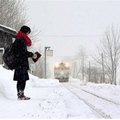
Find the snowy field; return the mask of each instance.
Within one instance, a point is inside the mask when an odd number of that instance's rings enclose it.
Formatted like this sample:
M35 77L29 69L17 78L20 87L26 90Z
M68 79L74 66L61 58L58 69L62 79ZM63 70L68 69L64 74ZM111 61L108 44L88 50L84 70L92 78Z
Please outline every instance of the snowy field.
M40 79L37 77L30 74L30 79L31 80L27 81L27 85L25 91L25 95L31 97L31 100L17 100L16 86L16 82L12 80L13 76L13 71L7 70L0 66L0 118L33 118L52 119L50 118L59 119L59 118L66 119L72 119L93 118L93 119L97 118L88 106L81 100L73 94L66 89L58 80L52 79ZM70 82L80 86L84 89L93 92L109 99L112 99L117 102L120 103L120 86L109 85L103 84L99 84L89 83L85 86L80 80L76 79L71 79ZM120 118L119 112L118 111L118 117Z

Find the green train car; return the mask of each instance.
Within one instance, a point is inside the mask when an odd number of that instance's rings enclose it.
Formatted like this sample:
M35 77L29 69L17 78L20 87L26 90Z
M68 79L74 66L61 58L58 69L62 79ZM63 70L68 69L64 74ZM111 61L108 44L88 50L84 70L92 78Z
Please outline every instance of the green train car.
M69 63L57 63L56 65L55 63L54 70L54 75L55 79L58 79L60 83L61 82L68 82L69 80L70 67Z

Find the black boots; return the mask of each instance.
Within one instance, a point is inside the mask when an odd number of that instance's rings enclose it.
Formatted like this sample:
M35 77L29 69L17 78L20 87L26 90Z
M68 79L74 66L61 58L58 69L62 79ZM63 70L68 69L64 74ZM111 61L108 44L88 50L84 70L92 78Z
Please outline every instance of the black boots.
M19 92L17 95L19 100L29 100L30 98L31 97L26 97L24 94L24 92Z

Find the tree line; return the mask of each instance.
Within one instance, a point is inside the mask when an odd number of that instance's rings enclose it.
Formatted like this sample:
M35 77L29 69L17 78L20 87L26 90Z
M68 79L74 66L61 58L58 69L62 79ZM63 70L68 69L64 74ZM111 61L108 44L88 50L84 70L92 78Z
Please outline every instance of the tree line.
M87 59L87 55L85 51L85 49L80 49L78 54L77 55L76 59L72 60L74 61L72 65L71 73L73 77L79 78L83 80L87 80L89 82L102 83L106 83L115 84L113 85L119 84L119 77L120 53L120 29L118 26L116 27L112 25L105 31L105 32L101 39L100 38L100 43L97 47L97 51L98 50L96 54L94 54L94 57L92 57L94 60L94 62L89 61L88 63Z

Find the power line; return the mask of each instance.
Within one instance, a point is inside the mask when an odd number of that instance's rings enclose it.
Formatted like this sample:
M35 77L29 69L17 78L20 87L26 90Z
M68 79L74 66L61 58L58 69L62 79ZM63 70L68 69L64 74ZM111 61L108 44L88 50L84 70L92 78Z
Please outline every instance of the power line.
M44 35L42 36L40 37L96 37L105 36L103 35Z

